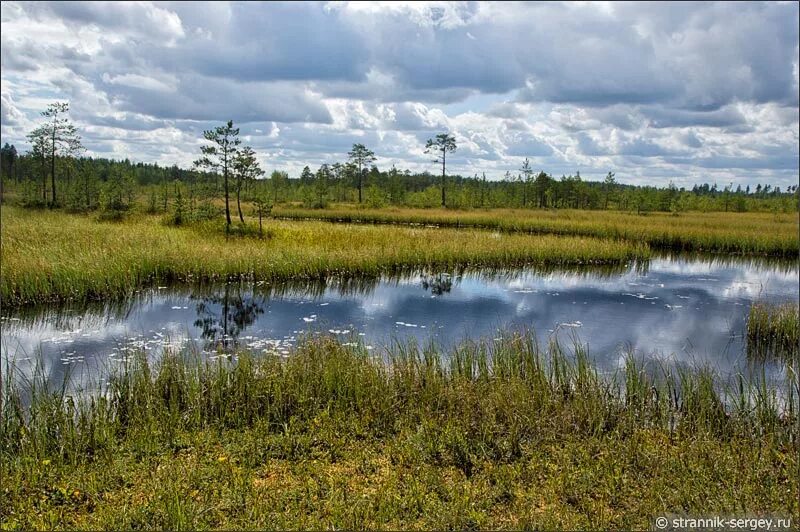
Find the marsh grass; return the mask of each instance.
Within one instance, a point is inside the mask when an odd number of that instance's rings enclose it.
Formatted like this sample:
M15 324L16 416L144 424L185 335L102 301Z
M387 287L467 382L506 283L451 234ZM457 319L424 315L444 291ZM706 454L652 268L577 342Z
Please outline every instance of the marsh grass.
M646 528L653 516L666 511L774 513L797 515L797 382L791 379L778 391L758 382L728 386L704 369L675 372L629 359L616 375L601 375L580 343L568 350L555 342L543 349L531 333L508 333L493 342L467 341L446 354L432 345L396 344L375 357L362 345L344 345L332 339L307 340L288 358L244 352L210 362L191 352L168 353L154 365L141 353L131 358L97 395L71 396L66 385L54 391L40 380L21 381L7 371L3 383L0 452L4 489L0 517L4 528L491 528Z
M285 219L324 220L343 223L410 224L463 228L487 228L519 233L588 236L602 238L624 239L633 242L645 242L655 249L674 251L702 251L748 253L797 258L800 247L798 236L800 228L797 214L737 213L683 213L677 216L667 213L650 213L646 216L614 211L558 210L524 210L502 209L464 211L400 208L378 209L347 208L340 206L332 209L313 210L290 207L276 207L273 211L274 216Z
M747 320L747 347L748 355L756 357L773 356L785 358L789 360L796 360L800 351L800 316L798 312L798 302L792 302L777 304L762 302L757 302L751 306Z
M259 281L310 280L363 275L374 276L415 267L452 268L458 266L491 266L620 264L649 257L649 249L646 244L582 237L538 236L491 233L486 231L340 225L300 222L271 221L268 225L269 238L262 238L256 229L245 228L242 234L226 234L222 224L207 222L178 227L165 227L157 216L133 215L119 223L99 223L89 217L55 212L30 212L7 206L2 209L2 277L0 281L0 295L7 306L41 302L122 297L140 288L158 283L251 280Z

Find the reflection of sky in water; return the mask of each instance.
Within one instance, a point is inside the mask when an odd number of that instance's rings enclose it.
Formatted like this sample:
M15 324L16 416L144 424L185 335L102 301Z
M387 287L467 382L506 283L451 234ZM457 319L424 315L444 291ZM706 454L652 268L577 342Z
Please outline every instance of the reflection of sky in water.
M542 342L553 336L570 344L575 336L589 345L591 355L602 369L615 369L628 351L666 362L709 365L724 375L745 368L742 335L750 302L759 299L779 301L798 299L798 266L780 268L746 262L654 259L646 271L629 270L617 274L512 272L503 275L467 274L451 277L414 275L343 289L336 286L262 291L268 287L230 285L202 291L186 287L146 291L124 305L27 310L3 317L2 360L12 359L23 369L40 350L50 377L59 381L68 367L78 380L88 380L100 368L115 367L130 350L145 348L155 356L165 344L178 348L192 343L212 357L217 348L237 344L257 351L287 354L302 334L333 334L346 341L360 339L375 350L396 340L431 340L448 347L467 337L492 339L499 329L533 328ZM776 363L767 369L772 375L782 372Z

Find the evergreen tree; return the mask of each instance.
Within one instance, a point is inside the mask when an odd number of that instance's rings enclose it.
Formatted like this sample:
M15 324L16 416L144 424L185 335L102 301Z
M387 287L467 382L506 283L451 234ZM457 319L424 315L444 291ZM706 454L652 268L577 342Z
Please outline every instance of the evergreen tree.
M309 185L314 181L314 176L309 167L310 166L305 166L302 171L300 178L300 183L303 185Z
M273 191L273 204L277 204L279 197L279 191L284 183L288 182L289 178L288 173L282 171L274 170L271 175L271 180Z
M362 194L363 182L363 177L362 170L363 166L370 164L376 160L374 153L362 144L353 144L352 150L348 154L351 162L357 167L358 189L358 200L361 204L363 200Z
M260 167L255 154L251 147L246 146L235 154L233 161L233 168L236 179L236 197L238 213L241 223L245 222L242 214L240 197L243 184L253 181L265 173Z
M49 144L49 136L47 130L43 127L38 127L26 136L31 144L30 155L39 162L40 177L42 184L41 192L42 194L42 203L47 204L47 171L46 169L47 159L50 153Z
M74 125L65 116L69 110L69 103L56 102L49 105L46 110L41 113L47 120L42 128L47 139L47 147L50 151L51 177L51 206L55 206L57 202L56 185L56 156L67 157L72 157L78 154L83 148L80 138Z
M327 203L327 196L331 172L327 164L323 164L317 172L314 186L316 197L316 202L315 207L324 208Z
M615 173L609 171L604 181L604 188L605 196L604 205L604 209L608 209L609 198L612 190L615 184L616 184L615 179Z
M433 162L437 163L441 162L442 166L441 191L441 203L442 207L446 207L446 155L455 151L457 147L455 141L455 137L446 133L441 134L437 134L435 138L428 139L425 149L425 153L438 153L437 157Z
M521 168L522 173L520 177L520 181L522 186L522 206L525 207L527 206L527 193L529 186L532 181L533 170L531 169L529 159L525 158Z
M229 200L229 176L235 156L239 150L238 147L241 142L239 138L239 128L233 128L233 121L229 120L226 124L211 130L204 131L204 138L213 144L200 147L203 156L194 163L196 167L222 172L224 183L224 187L226 222L226 230L230 229L231 222Z

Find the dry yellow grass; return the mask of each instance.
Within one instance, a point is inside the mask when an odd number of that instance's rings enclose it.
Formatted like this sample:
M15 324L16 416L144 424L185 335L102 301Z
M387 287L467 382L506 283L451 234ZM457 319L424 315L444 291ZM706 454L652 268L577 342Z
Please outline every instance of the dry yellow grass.
M490 210L458 211L438 209L412 209L402 208L368 209L341 206L333 209L315 210L284 207L275 209L275 216L290 218L309 218L349 222L435 224L441 226L493 228L511 232L590 236L602 238L617 238L646 243L658 249L749 253L796 257L800 248L799 234L800 220L797 213L682 213L678 215L667 213L650 213L644 215L615 211L494 209Z
M91 217L52 212L36 212L7 207L2 212L2 280L0 292L6 302L15 303L73 298L118 296L153 282L192 282L236 277L267 281L287 279L322 278L338 275L373 275L410 267L472 265L514 265L523 264L560 265L587 263L620 263L650 255L646 244L582 237L536 236L494 233L486 231L357 225L334 225L323 222L270 221L266 224L270 237L261 239L257 235L227 237L219 224L176 228L163 225L159 217L140 215L121 222L97 222Z

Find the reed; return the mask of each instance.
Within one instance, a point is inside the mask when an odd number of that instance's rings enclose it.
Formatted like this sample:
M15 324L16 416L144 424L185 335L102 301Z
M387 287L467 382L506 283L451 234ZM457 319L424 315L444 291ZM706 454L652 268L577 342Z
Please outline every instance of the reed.
M433 345L397 344L375 356L362 345L344 345L333 339L306 340L287 358L243 352L211 361L191 352L169 353L153 364L142 354L135 355L94 392L79 394L45 381L43 366L33 379L21 379L8 367L4 375L0 441L0 471L5 480L0 520L5 528L440 528L646 528L653 516L670 511L798 514L797 381L792 375L778 391L758 382L728 386L704 369L674 371L629 359L617 374L603 376L594 367L585 346L540 345L531 333L505 333L498 340L466 342L446 354Z
M796 359L800 348L800 317L798 313L798 302L775 304L764 302L757 302L750 307L747 322L747 345L748 355L757 357L774 356L790 359Z

